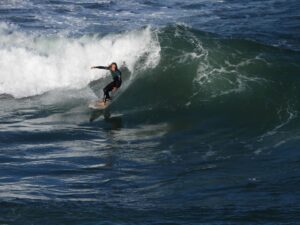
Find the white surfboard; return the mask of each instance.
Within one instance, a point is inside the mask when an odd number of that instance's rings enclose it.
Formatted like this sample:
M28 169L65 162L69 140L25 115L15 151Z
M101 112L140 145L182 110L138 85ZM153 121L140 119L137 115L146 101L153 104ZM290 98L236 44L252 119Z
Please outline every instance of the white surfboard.
M102 100L97 100L92 102L87 106L91 109L98 110L103 110L109 106L110 102L110 101L103 102L105 101Z

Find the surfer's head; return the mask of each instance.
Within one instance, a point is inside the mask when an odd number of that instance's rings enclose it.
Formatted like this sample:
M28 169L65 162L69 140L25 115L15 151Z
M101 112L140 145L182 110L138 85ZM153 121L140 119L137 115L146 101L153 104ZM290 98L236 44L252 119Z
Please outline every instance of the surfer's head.
M112 63L111 63L109 67L111 71L116 71L118 68L116 63L114 62Z

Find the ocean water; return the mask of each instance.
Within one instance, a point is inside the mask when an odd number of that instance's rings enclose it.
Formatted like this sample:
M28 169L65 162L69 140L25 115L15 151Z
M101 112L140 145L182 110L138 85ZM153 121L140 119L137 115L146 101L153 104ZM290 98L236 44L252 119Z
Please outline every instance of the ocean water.
M296 0L263 0L249 1L219 0L163 1L145 0L129 1L83 0L74 1L60 0L0 0L0 224L76 224L81 225L120 224L299 224L300 218L300 147L300 2ZM123 74L123 84L109 109L104 112L89 110L88 103L102 97L102 89L111 79L109 74L102 70L89 70L92 65L107 65L114 61L118 63Z

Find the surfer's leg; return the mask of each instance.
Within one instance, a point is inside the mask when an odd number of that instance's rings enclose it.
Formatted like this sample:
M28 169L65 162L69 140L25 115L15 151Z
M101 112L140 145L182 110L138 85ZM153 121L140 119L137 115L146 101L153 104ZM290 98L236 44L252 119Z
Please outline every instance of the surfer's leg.
M118 89L121 85L122 84L122 80L120 79L116 81L115 82L115 87Z
M121 85L122 84L122 80L120 79L118 80L114 80L114 86L112 90L112 92L116 92Z
M104 100L103 98L104 102L106 102L107 99L110 99L109 92L112 91L115 86L114 81L110 83L103 89L104 95Z

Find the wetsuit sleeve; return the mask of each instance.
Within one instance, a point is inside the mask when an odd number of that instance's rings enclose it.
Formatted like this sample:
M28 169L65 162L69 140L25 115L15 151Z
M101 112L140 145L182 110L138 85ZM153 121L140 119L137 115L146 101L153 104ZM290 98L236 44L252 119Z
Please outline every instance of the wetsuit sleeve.
M103 69L109 70L109 67L103 66L95 66L92 68Z

